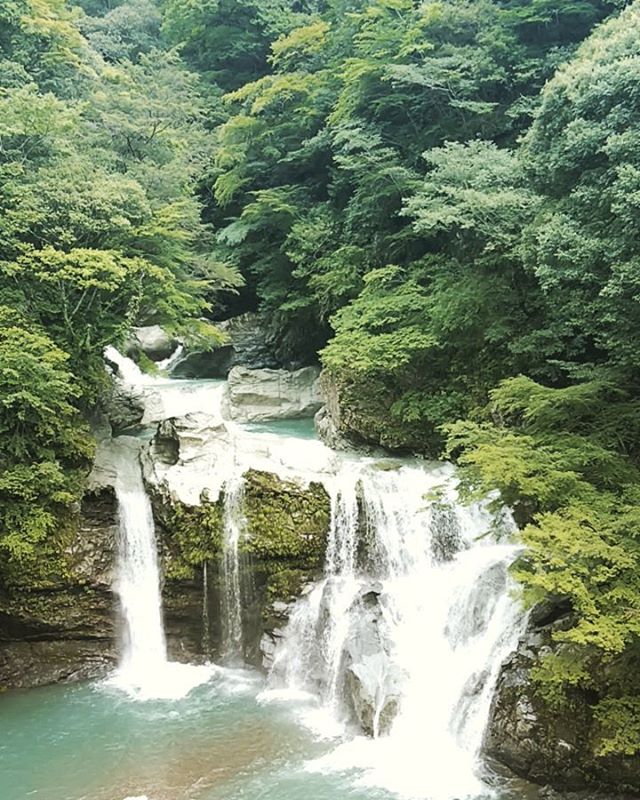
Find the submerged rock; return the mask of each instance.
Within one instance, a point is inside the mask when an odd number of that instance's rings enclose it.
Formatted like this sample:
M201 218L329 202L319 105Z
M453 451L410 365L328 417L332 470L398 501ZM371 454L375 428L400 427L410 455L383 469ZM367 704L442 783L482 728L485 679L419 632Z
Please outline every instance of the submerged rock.
M235 421L244 422L252 422L276 419L291 419L311 417L319 410L323 402L318 378L321 371L316 367L307 367L294 371L263 369L257 370L244 367L234 367L229 374L224 409L225 416Z

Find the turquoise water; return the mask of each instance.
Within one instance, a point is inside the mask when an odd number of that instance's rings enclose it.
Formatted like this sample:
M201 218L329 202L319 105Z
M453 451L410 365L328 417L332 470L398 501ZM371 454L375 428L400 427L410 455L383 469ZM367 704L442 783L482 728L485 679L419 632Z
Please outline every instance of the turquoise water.
M306 439L317 439L313 418L306 418L302 419L295 419L273 420L257 423L247 423L243 425L246 430L259 433L269 433L284 436L288 436Z
M310 775L304 768L305 759L323 754L329 743L315 742L310 732L296 722L294 712L280 705L258 703L256 697L262 679L249 671L224 671L180 701L158 701L136 702L116 690L97 684L53 687L8 693L0 698L0 797L5 800L121 800L146 796L151 800L214 800L244 798L276 800L301 797L302 792L316 800L333 800L340 796L358 800L389 796L352 791L348 779L332 776Z
M154 800L392 800L393 796L382 790L358 787L356 774L308 771L307 763L334 750L336 742L316 738L298 719L302 706L289 703L260 703L258 697L263 679L248 670L221 670L209 683L195 689L187 698L177 701L135 701L105 684L63 685L10 693L0 696L0 797L4 800L119 800L130 798ZM500 800L519 800L528 796L523 790L503 788L499 793Z

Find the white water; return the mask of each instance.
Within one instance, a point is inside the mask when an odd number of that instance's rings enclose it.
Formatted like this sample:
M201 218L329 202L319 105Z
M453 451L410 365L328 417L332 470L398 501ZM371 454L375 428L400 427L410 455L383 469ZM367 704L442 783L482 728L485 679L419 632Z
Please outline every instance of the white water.
M242 474L231 477L225 484L224 501L224 516L223 549L221 563L222 630L223 634L222 650L225 660L231 663L242 663L243 653L242 601L239 548L241 539L245 532L245 522L242 510L244 495L244 480Z
M160 580L152 509L143 482L136 443L125 436L112 442L117 477L116 488L119 518L119 549L115 590L119 597L122 620L122 649L119 667L111 683L140 699L183 697L193 688L209 678L211 674L210 668L192 666L168 661L163 625Z
M308 765L309 770L357 771L359 784L382 787L403 797L448 800L482 796L489 791L481 779L480 751L494 686L501 663L515 645L523 624L517 605L510 597L507 570L517 551L513 545L478 541L493 521L481 507L466 508L456 504L449 470L410 465L388 470L364 460L347 466L333 484L331 525L325 577L295 608L270 678L272 696L281 698L283 685L293 697L307 692L318 696L321 708L305 717L325 735L348 734L350 711L345 684L350 647L366 651L354 668L372 685L373 733L378 734L386 702L397 695L400 706L387 736L351 738L321 759ZM366 653L367 631L362 629L362 596L372 591L376 592L379 617L375 627L382 655ZM445 481L445 506L425 501L426 493ZM358 493L365 525L358 525Z
M196 429L186 441L179 462L158 475L184 502L196 502L204 490L213 500L226 482L224 558L221 568L226 657L235 658L242 652L242 594L238 543L243 535L241 475L249 468L267 469L289 479L323 481L332 500L325 576L295 605L263 699L306 699L304 720L323 736L338 736L341 741L330 754L307 765L308 770L349 772L363 786L381 787L402 797L429 800L460 800L491 795L483 780L480 752L493 692L502 661L515 646L524 622L511 596L507 569L518 549L484 536L495 520L481 506L463 507L456 501L454 469L443 464L435 468L420 462L338 455L318 442L248 431L221 419L220 407L223 385L194 384L189 402L185 386L133 374L125 362L120 374L158 391L157 407L183 415L190 411L205 412L212 419L203 421L204 437ZM352 670L370 691L372 738L356 735L345 686L350 657ZM371 645L371 632L361 628L365 598L375 597L374 652L352 653ZM152 690L149 675L161 667L161 658L126 680L144 694ZM437 487L442 488L441 504L425 499ZM391 701L398 705L391 724L388 708ZM315 709L309 713L308 697L318 698ZM159 603L158 582L149 579Z

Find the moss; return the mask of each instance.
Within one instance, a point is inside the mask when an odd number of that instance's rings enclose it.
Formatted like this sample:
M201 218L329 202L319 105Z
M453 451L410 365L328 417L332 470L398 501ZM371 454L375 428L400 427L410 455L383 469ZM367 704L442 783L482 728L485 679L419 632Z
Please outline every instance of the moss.
M178 502L171 506L161 523L164 530L163 543L165 547L165 574L167 578L176 580L189 579L194 576L194 568L202 565L205 561L212 560L220 553L222 546L223 524L223 515L222 502L219 500L214 503L205 500L200 506L189 506Z
M267 599L270 603L275 601L290 602L296 599L300 594L303 585L309 581L312 576L306 570L293 568L291 569L282 569L269 575L267 586Z
M330 517L330 501L324 487L316 482L304 487L292 482L282 480L270 473L251 470L246 475L244 510L247 522L248 536L243 546L244 551L261 560L294 560L300 567L314 568L322 565L326 548L326 540Z
M0 632L6 627L5 634L12 638L26 638L35 634L42 636L57 634L62 632L71 633L76 636L103 637L111 635L112 625L112 598L110 592L98 590L88 587L43 592L33 591L24 591L0 594L0 616L5 617L0 628Z

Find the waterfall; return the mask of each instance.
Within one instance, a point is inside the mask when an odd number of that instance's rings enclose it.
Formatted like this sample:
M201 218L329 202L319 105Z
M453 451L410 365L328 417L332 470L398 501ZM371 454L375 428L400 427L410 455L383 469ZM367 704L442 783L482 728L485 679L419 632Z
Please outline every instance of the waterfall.
M244 477L240 474L231 477L225 484L224 495L224 513L223 550L221 558L221 595L222 617L222 652L226 662L242 662L243 654L242 589L239 545L245 530L245 522L242 509L244 497Z
M144 487L137 452L122 448L118 464L116 488L119 520L119 546L118 575L115 588L120 601L124 626L124 646L121 663L121 671L129 676L136 683L143 679L147 672L156 670L166 663L166 646L163 627L160 583L152 509Z
M122 621L122 638L120 663L117 672L110 682L138 699L159 698L176 699L182 697L197 685L208 679L211 673L209 668L192 666L168 661L163 622L159 569L152 507L144 487L139 457L140 441L129 437L118 437L111 444L116 478L115 486L118 505L119 526L117 572L114 588L119 598Z
M205 655L208 655L211 649L210 625L209 604L208 562L204 560L203 569L203 589L202 612L202 648Z
M355 737L308 768L359 770L362 784L383 787L402 796L440 800L481 796L487 789L482 780L479 756L493 692L501 663L514 647L522 629L522 616L509 592L508 568L518 548L483 536L497 521L481 506L462 507L456 501L451 472L414 463L393 467L365 460L347 465L329 486L333 498L325 575L295 606L268 681L277 696L285 686L296 695L303 691L318 698L321 711L308 713L307 719L331 732L326 715L344 733L355 720L372 738ZM427 499L439 485L443 486L439 499Z

